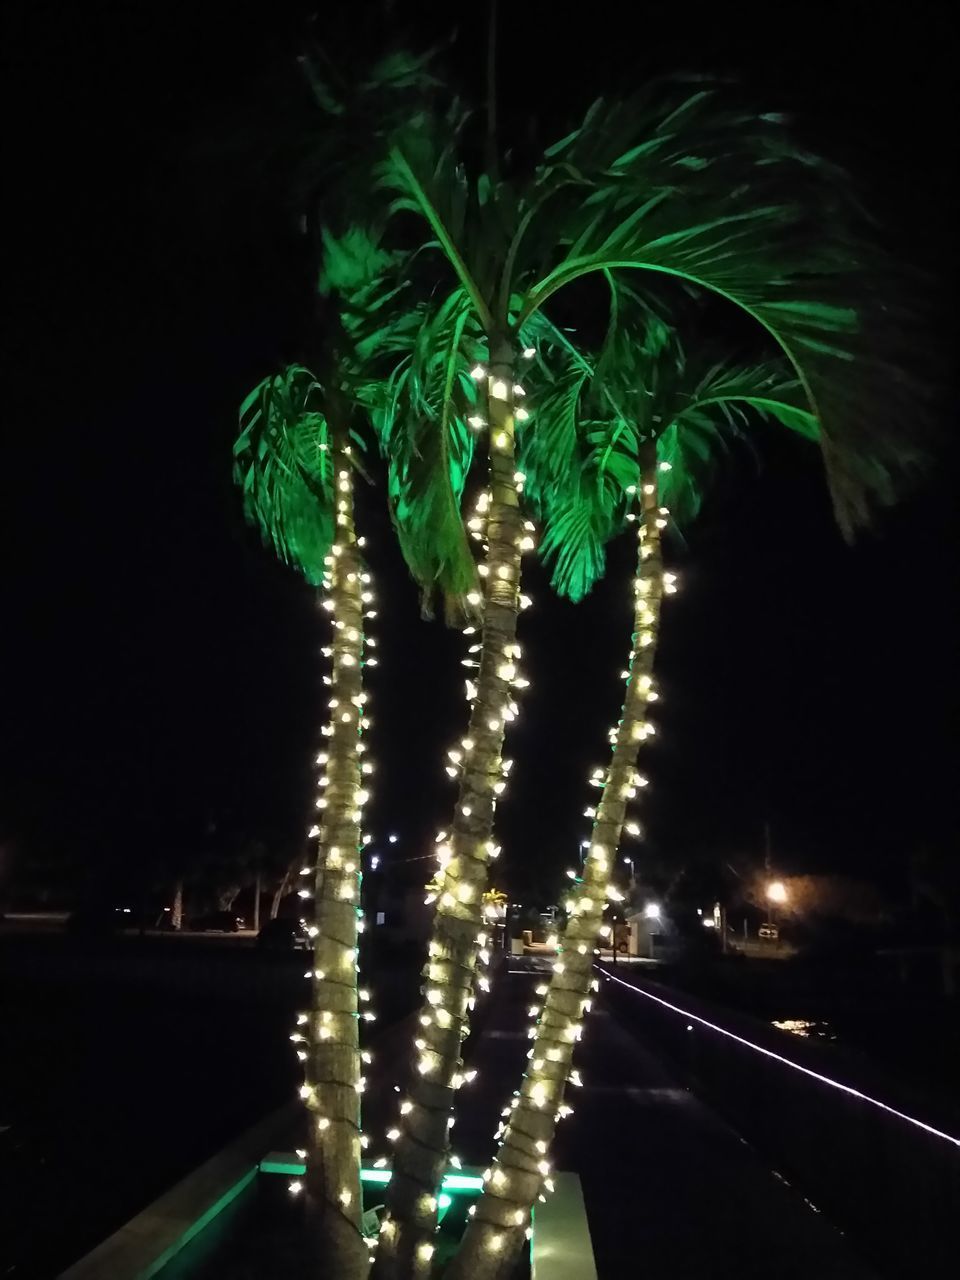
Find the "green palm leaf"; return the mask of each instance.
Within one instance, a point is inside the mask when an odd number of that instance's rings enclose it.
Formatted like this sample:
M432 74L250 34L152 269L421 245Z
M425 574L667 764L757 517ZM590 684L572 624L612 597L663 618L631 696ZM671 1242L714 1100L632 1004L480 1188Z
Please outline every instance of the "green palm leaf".
M301 365L291 365L283 372L263 380L244 400L240 409L240 432L234 447L234 479L242 489L245 514L281 559L299 569L314 586L322 582L325 558L334 539L334 480L324 390L312 373Z
M524 240L530 252L518 254L515 291L524 295L521 325L560 290L591 273L630 270L654 279L669 276L692 288L724 298L754 319L785 353L817 419L838 519L846 534L868 520L872 506L891 500L922 454L922 446L905 431L906 411L915 392L897 372L892 348L905 337L889 311L897 292L888 266L864 247L844 175L794 146L781 117L736 111L710 86L658 88L626 103L596 103L582 126L547 153L538 186L553 191ZM542 246L565 246L546 263Z
M396 364L379 403L374 406L373 420L388 467L388 492L395 526L407 564L422 589L426 608L435 589L451 601L474 590L478 577L459 509L474 450L474 432L466 419L479 412L477 384L469 374L480 347L473 327L470 297L461 289L456 289L434 311L423 307L416 312L417 329L408 333L409 349Z
M558 593L576 601L589 591L604 569L603 544L621 530L640 478L640 450L643 443L655 438L662 471L659 478L661 495L675 522L684 526L696 517L716 467L732 441L746 436L752 419L773 420L813 441L818 438L818 422L806 405L804 388L783 362L736 366L707 358L688 360L675 341L665 342L655 322L642 331L619 369L618 384L607 398L597 376L585 381L579 402L567 408L573 420L579 454L573 485L543 487L539 511L546 524L540 552L552 571L552 584ZM610 407L617 401L630 407L626 414Z

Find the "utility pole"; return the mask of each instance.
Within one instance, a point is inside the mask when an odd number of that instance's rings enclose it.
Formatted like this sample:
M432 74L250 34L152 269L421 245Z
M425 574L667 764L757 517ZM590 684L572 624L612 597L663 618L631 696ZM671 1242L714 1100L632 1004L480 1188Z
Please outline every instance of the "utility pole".
M258 935L260 930L260 905L261 891L262 873L258 866L255 879L253 913L253 929Z

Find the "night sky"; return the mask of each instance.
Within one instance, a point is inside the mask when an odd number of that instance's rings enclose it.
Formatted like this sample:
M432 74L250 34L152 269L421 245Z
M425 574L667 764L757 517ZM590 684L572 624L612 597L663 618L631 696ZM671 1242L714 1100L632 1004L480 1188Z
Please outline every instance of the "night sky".
M211 828L278 849L296 844L309 816L310 758L321 725L323 628L310 590L258 545L230 482L230 451L240 397L285 358L308 355L311 269L272 165L222 141L277 113L273 86L297 75L294 58L308 31L347 58L376 6L338 5L310 23L307 4L17 4L6 19L7 233L0 699L0 838L20 863L60 863L78 886L103 872L132 884L199 848ZM949 727L954 705L952 458L945 453L915 496L852 550L834 530L818 458L800 443L763 431L721 479L697 526L667 552L682 589L668 605L659 654L659 736L641 765L649 776L639 870L762 855L763 822L771 822L776 863L789 873L835 869L899 885L909 854L926 845L954 846L955 759ZM597 0L575 27L556 4L508 5L502 71L505 132L559 136L594 95L676 68L736 72L759 109L796 110L801 135L850 167L894 252L943 279L953 271L954 101L946 11L921 4L886 17L875 5L624 6ZM615 719L630 628L630 539L613 549L607 579L581 607L553 601L536 570L521 633L531 687L505 753L517 761L502 809L503 883L549 895L586 831L587 770L604 759L606 727ZM380 665L371 684L372 750L379 766L368 828L401 833L393 857L422 854L453 802L442 755L464 728L462 639L418 618L418 598L392 545L382 496L372 489L361 501L379 600ZM464 18L448 58L471 91L482 77L483 5ZM439 42L458 6L408 4L416 40ZM945 386L937 401L948 438L955 409ZM928 321L933 334L946 312L934 295Z

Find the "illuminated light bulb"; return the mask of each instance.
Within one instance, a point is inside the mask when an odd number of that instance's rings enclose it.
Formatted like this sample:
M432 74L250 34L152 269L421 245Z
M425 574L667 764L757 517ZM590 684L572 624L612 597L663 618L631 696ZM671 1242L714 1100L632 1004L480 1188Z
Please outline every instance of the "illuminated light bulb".
M526 421L530 415L526 408L520 406L515 409L515 417L517 421Z
M519 485L525 484L526 478L526 474L519 470L514 472L514 482Z
M476 429L480 429L487 425L484 418L478 415L471 415L467 420L469 425Z
M494 438L494 443L497 448L506 448L509 442L509 437L506 432L500 431Z
M432 1258L434 1251L434 1245L430 1243L425 1242L418 1245L418 1255L421 1260L428 1261Z
M490 386L490 394L492 398L506 401L508 397L508 391L507 384L501 379L492 379Z
M302 1190L303 1183L297 1179L288 1183L288 1191L293 1195L299 1194Z
M482 598L479 592L469 592L466 597L468 602L473 605L477 605L481 603Z
M470 377L477 381L482 381L486 374L486 369L479 363L470 370Z
M656 486L651 483L647 483L643 485L642 490L644 494L650 496L656 493Z
M532 598L527 595L521 595L519 598L520 609L524 610L532 606L533 603Z

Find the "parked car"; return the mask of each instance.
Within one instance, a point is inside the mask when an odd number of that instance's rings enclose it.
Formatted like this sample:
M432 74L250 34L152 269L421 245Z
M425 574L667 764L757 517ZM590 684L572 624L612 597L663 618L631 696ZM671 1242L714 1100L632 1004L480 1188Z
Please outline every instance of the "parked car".
M278 918L269 921L262 927L257 937L257 945L266 949L281 950L310 950L311 942L304 925L298 920L291 918Z
M779 929L777 925L769 922L761 925L758 932L758 938L773 941L779 941Z
M223 910L192 918L189 923L189 928L194 931L235 932L245 927L245 919L231 911Z

